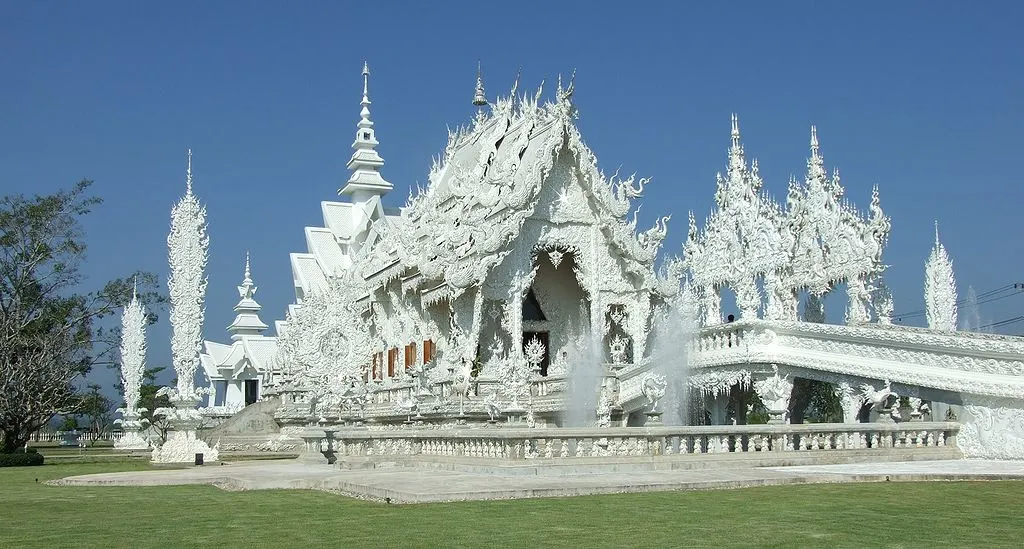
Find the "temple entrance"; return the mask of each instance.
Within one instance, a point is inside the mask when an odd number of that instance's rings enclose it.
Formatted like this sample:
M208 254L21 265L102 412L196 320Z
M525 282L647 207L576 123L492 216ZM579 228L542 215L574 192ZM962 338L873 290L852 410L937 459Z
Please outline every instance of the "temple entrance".
M549 333L545 331L524 331L523 334L522 344L525 353L526 345L535 338L536 338L543 344L545 349L550 349ZM546 377L548 373L548 368L550 364L550 352L545 352L542 362L540 364L540 375Z
M255 403L258 399L258 380L251 379L253 380L244 380L245 405L247 406Z
M584 360L585 346L581 344L589 334L590 306L589 298L577 279L578 269L575 254L550 250L540 251L533 265L536 270L535 278L523 296L522 307L522 345L536 337L544 344L545 352L541 366L541 375L566 376L571 370L573 361Z

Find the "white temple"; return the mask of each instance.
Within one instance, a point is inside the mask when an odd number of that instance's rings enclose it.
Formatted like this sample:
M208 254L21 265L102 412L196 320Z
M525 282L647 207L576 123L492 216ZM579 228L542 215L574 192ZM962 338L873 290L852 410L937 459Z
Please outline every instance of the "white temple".
M447 148L431 169L427 187L416 189L399 210L385 209L381 198L394 188L385 178L370 108L368 67L364 65L361 110L341 201L322 202L323 226L305 228L307 251L290 255L296 298L273 338L265 335L247 262L229 345L207 341L200 360L210 385L209 410L232 411L263 398L279 399L274 418L283 426L373 423L378 429L410 424L483 425L502 419L535 427L565 426L578 411L590 426L634 426L660 420L659 401L673 407L690 400L705 413L697 421L725 424L730 395L753 391L777 424L802 413L792 397L796 378L831 385L842 403L844 422L958 418L965 425L959 441L969 455L1024 456L1024 339L955 331L956 297L951 263L936 240L943 264L929 262L929 317L954 319L923 328L892 325L892 298L885 285L882 255L892 224L881 208L878 187L871 189L866 214L847 200L837 169L828 174L814 126L804 182L791 181L782 206L765 193L756 160L748 163L733 114L726 173L717 177L715 208L700 229L692 213L682 257L656 264L670 217L645 230L637 229L637 201L649 180L604 175L575 125L574 86L557 84L554 101L543 103L543 89L519 97L517 80L509 97L488 102L479 73L473 103L479 110L469 126L450 132ZM824 324L825 295L844 292L845 324ZM723 289L735 295L737 317L724 318ZM689 327L678 333L659 329L672 322ZM686 394L672 399L672 387L681 383ZM900 396L909 397L910 408L900 413Z

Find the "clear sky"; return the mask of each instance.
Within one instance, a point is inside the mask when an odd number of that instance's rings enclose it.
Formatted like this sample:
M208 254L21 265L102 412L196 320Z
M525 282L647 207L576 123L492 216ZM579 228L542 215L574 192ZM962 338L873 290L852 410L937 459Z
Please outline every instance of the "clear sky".
M1024 59L1021 2L791 2L781 2L196 2L2 2L0 11L0 192L48 193L89 177L106 203L88 218L88 290L139 267L166 276L166 240L171 205L184 191L185 150L192 147L196 192L208 207L211 240L206 338L226 341L245 251L250 250L265 322L281 317L292 296L288 252L305 250L302 227L321 223L319 202L333 199L342 183L358 116L363 59L370 61L372 110L387 177L396 187L385 203L400 206L415 183L425 183L432 156L442 152L448 126L469 122L477 59L482 61L488 96L507 93L520 66L523 90L577 69L575 100L581 115L578 126L604 169L652 177L639 219L648 227L657 215L673 214L665 251L678 255L690 209L702 219L711 209L715 173L725 168L730 112L738 113L748 156L758 158L768 191L783 201L789 175L804 176L810 125L816 123L827 166L841 168L848 199L864 210L875 182L894 227L885 258L898 312L922 309L923 265L933 242L933 221L937 219L963 294L969 285L981 292L1024 280L1020 226ZM983 324L1023 315L1024 295L982 305ZM169 364L167 311L150 333L150 364ZM845 297L835 295L825 305L840 319ZM1024 333L1024 322L1003 327L1004 333ZM109 385L114 373L102 371L96 378Z

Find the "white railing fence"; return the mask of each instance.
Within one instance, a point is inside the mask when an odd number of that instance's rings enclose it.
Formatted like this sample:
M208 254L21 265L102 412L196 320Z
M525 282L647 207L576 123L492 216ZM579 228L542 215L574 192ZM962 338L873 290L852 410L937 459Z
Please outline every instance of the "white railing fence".
M302 435L308 452L332 452L340 459L347 456L456 456L506 459L607 457L612 456L649 456L773 452L807 452L876 449L898 449L955 448L960 424L949 422L917 422L898 424L875 423L839 424L751 425L584 429L494 429L379 431L339 430L309 430Z

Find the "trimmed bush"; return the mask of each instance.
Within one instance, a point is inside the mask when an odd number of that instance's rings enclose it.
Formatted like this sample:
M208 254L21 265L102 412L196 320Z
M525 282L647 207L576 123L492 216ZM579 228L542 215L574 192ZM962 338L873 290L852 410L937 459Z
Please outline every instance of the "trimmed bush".
M34 466L43 465L44 459L43 455L32 451L27 453L0 454L0 467Z

